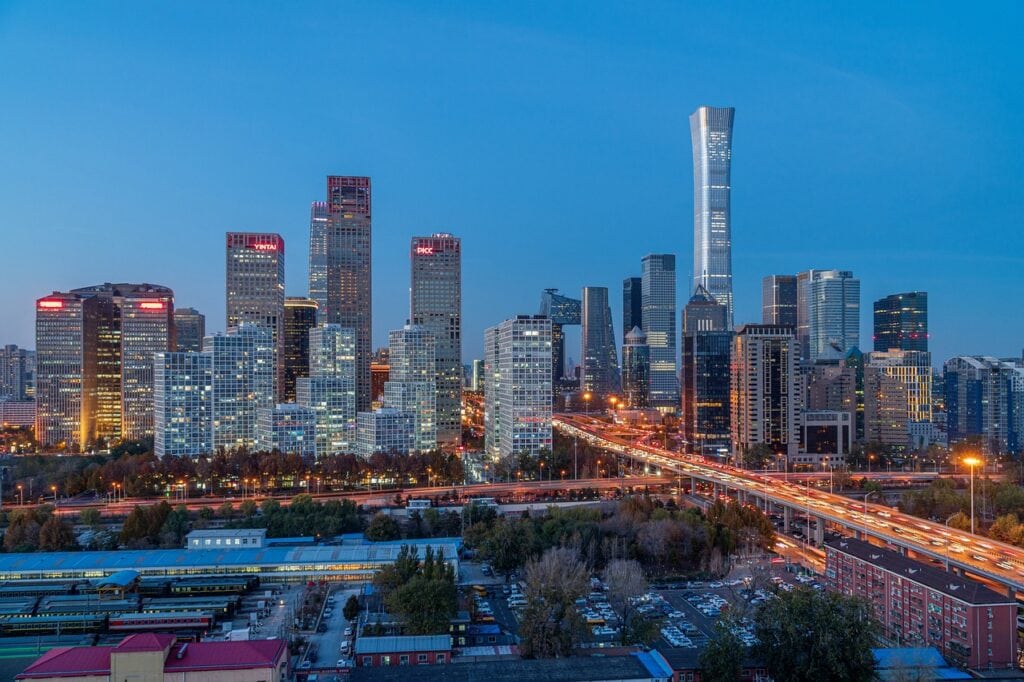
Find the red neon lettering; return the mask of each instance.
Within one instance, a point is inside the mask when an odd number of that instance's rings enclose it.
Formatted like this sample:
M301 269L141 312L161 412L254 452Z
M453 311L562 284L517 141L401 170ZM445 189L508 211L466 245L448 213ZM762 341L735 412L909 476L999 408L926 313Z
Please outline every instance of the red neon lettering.
M249 246L255 250L266 251L277 251L277 245L272 243L255 243Z
M42 309L58 309L63 308L63 301L57 300L42 300L38 302L38 307Z
M140 309L153 310L162 310L166 307L163 302L155 301L144 301L139 304Z
M418 255L434 255L435 251L433 246L417 246L415 249L415 253Z

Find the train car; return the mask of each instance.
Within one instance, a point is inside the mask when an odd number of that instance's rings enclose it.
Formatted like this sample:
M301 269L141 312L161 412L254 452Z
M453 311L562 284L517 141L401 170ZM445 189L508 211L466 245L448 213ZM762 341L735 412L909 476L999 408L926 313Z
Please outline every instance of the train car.
M173 581L167 578L151 577L140 578L138 585L138 590L139 594L145 597L164 597L170 594L170 586Z
M74 633L98 632L104 629L107 623L107 614L85 614L83 615L49 615L0 618L0 635L7 636Z
M108 614L137 611L139 603L137 598L122 600L104 600L93 597L72 595L67 597L42 597L36 611L38 615L52 616L75 615L88 615L98 613Z
M78 584L74 582L52 583L27 583L5 582L0 585L0 599L9 599L48 596L65 596L75 594Z
M111 632L151 631L169 631L173 630L206 631L210 629L214 621L213 614L197 611L187 612L164 612L119 614L110 616L108 628Z
M174 596L205 595L244 594L258 586L258 579L254 577L227 577L223 578L206 578L184 579L177 581L170 586L170 593Z
M200 611L212 613L216 617L230 617L235 613L239 606L238 600L230 597L189 598L184 596L183 598L161 598L143 599L143 603L139 611L148 613L155 612L173 612Z

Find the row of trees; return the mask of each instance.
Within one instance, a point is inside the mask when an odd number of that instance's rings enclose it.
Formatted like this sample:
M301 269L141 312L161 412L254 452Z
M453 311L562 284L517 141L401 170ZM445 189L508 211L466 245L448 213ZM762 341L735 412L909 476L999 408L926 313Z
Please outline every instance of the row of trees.
M421 562L415 547L403 544L394 562L378 571L374 578L374 584L380 590L382 599L389 613L399 618L402 623L405 634L435 634L447 632L451 618L455 615L457 606L456 572L447 562L443 552L435 555L432 548L428 546Z
M377 454L364 460L351 454L324 455L316 459L276 451L224 450L196 457L157 457L144 444L133 447L124 446L108 455L90 455L74 457L26 456L12 460L4 487L8 496L21 485L21 494L28 500L38 496L51 495L55 485L60 496L71 496L90 491L103 495L116 490L133 497L149 497L162 495L175 488L187 488L191 494L219 495L240 490L244 485L251 490L275 490L351 488L363 485L371 473L379 479L390 479L401 485L413 483L443 485L462 483L464 476L461 460L453 454L437 451L413 455Z

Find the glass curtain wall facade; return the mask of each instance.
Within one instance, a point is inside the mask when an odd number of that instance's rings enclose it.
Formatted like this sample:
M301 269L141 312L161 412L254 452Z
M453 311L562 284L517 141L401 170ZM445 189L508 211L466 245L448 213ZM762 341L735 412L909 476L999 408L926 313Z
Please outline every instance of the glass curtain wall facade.
M676 260L673 254L652 254L642 258L642 328L647 337L651 357L649 402L651 406L666 411L675 411L679 405L679 392L676 361L677 348L676 341Z

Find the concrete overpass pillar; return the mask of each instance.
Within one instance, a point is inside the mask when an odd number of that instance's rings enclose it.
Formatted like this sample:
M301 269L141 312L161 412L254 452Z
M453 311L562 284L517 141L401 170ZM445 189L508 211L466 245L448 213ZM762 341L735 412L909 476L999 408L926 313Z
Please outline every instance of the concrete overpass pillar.
M713 483L713 500L717 500L719 497L720 492L719 488L719 484L716 482L717 483Z
M820 547L824 542L824 538L825 520L821 517L815 517L815 544Z
M790 529L792 517L792 511L791 507L787 506L783 506L783 532L787 534L790 532Z

